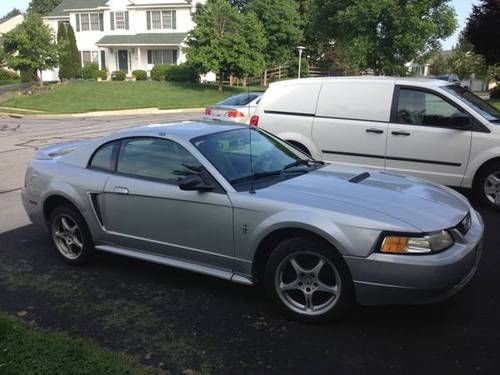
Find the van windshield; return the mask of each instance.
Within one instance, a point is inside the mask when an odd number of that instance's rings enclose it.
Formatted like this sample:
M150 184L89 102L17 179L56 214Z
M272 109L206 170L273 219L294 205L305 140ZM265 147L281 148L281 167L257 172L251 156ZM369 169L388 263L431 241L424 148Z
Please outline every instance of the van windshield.
M463 101L479 113L486 119L491 122L500 123L500 111L490 104L471 92L467 89L459 85L449 85L447 86L443 86L443 89L452 95L462 100Z

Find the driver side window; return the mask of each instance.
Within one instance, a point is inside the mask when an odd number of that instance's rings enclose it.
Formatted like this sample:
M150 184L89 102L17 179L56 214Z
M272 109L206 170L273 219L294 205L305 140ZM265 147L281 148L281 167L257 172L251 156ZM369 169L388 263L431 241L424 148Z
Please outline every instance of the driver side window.
M428 92L417 90L401 88L399 94L397 113L397 123L413 125L436 126L446 127L451 125L451 119L456 116L463 115L463 112L440 97L434 94Z

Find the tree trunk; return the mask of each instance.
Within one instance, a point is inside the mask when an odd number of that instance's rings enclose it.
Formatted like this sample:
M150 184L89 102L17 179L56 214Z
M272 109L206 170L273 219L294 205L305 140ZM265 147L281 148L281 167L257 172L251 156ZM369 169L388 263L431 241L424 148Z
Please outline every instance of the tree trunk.
M223 79L224 79L223 75L223 71L221 69L219 73L219 78L218 91L222 92L223 90Z
M39 75L38 74L39 80L39 86L42 87L43 87L42 71L41 69L36 70L38 71Z

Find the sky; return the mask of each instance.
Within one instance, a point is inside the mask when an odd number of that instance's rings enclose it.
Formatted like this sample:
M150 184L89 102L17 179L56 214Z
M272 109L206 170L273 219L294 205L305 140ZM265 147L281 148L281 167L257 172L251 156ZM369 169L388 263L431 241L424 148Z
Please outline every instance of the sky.
M479 3L479 0L452 0L450 4L454 7L457 14L458 27L456 32L449 38L442 43L444 50L450 49L457 43L458 37L460 32L464 26L469 15L472 9L472 6ZM30 0L0 0L0 17L2 16L15 7L20 9L24 11L28 6Z

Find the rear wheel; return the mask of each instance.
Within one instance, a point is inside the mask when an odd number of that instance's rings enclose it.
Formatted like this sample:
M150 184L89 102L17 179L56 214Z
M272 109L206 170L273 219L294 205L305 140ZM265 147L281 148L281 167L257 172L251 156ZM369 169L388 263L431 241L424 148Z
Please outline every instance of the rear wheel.
M282 309L285 314L294 319L306 322L316 322L338 318L350 308L354 299L352 279L345 263L340 254L328 244L320 239L312 237L296 237L284 241L276 247L268 260L265 271L265 287L272 300Z
M51 212L49 220L49 227L52 240L57 254L66 262L73 265L80 265L85 263L91 256L94 250L91 236L84 219L80 213L74 208L70 206L58 206Z
M500 210L500 163L495 163L486 167L480 171L478 176L475 182L474 191L475 195L481 202L490 207L497 210Z

